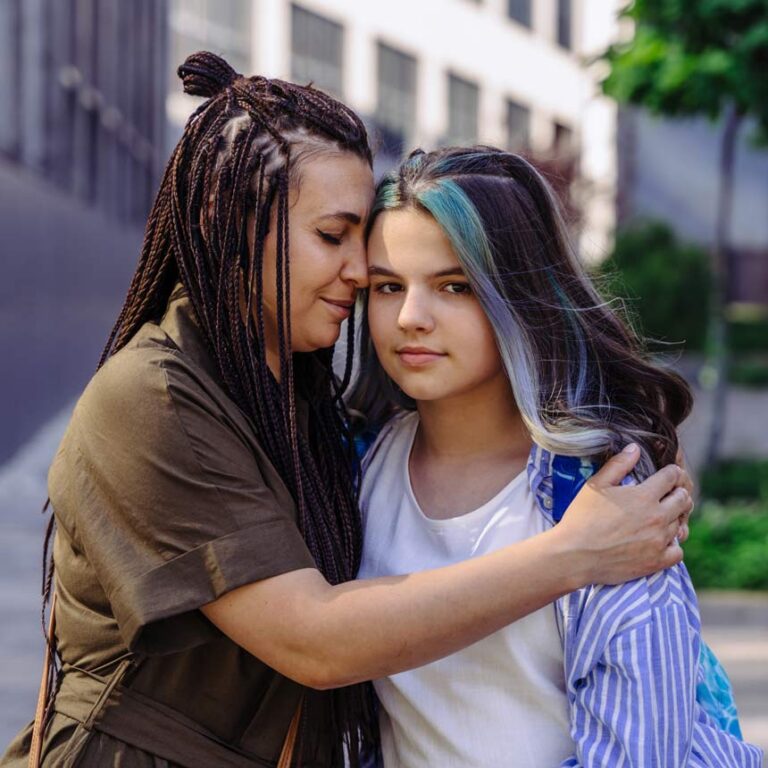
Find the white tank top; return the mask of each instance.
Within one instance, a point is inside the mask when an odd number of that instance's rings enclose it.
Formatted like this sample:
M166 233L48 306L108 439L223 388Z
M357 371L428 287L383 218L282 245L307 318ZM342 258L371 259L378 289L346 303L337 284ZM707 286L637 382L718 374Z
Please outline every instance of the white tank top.
M385 768L554 768L573 752L564 679L562 649L553 604L524 618L465 649L431 664L373 682L383 709L381 716L382 744ZM415 412L391 421L365 459L361 498L364 526L364 550L359 579L395 575L445 566L498 549L541 532L546 524L532 497L524 470L490 501L459 517L443 520L428 519L419 507L411 487L408 462L419 418Z

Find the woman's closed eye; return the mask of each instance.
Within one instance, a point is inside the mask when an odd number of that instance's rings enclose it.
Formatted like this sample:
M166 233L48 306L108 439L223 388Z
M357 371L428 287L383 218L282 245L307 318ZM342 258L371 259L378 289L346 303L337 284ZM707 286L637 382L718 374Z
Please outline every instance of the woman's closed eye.
M335 245L340 245L342 241L342 235L335 235L316 228L317 235L324 241L330 244Z

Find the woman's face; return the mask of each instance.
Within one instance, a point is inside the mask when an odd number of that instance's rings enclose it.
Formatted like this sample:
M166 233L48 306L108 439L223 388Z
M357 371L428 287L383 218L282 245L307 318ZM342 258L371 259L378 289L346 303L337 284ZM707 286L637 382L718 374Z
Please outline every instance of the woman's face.
M289 193L289 242L292 351L306 352L332 346L338 338L342 321L350 316L358 289L367 286L367 270L365 248L365 229L374 193L372 170L365 161L352 153L319 155L303 163L299 173L299 181ZM277 212L274 204L269 233L265 241L264 260L264 296L265 344L269 358L274 362L278 359L276 268L277 230Z
M368 245L370 290L368 314L371 336L378 357L385 371L406 394L417 401L430 401L481 392L484 385L506 383L506 379L491 326L481 306L473 294L449 240L433 217L412 207L379 214L372 229Z

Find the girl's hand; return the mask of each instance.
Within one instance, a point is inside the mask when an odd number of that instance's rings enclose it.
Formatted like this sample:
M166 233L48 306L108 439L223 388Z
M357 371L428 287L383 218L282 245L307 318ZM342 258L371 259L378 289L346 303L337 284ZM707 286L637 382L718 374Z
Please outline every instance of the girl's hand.
M687 532L687 519L693 504L689 489L690 479L685 471L676 465L667 465L639 485L621 486L621 482L632 470L641 454L636 446L628 446L625 450L611 458L585 485L575 497L562 521L554 530L567 540L566 547L581 553L582 568L576 576L579 586L594 583L616 584L650 574L681 562L683 553L677 538Z

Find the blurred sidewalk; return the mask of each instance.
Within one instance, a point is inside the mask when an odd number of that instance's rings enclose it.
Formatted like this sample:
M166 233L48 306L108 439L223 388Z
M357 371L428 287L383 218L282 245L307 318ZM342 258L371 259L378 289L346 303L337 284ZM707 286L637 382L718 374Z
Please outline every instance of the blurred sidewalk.
M42 515L30 519L10 519L4 514L0 519L0 615L4 618L0 624L0 755L4 752L8 743L19 729L33 718L42 665L44 644L40 612L41 600L42 546L44 527Z
M724 592L700 592L699 598L704 638L716 654L728 673L734 688L743 733L745 740L758 745L768 754L768 593Z

